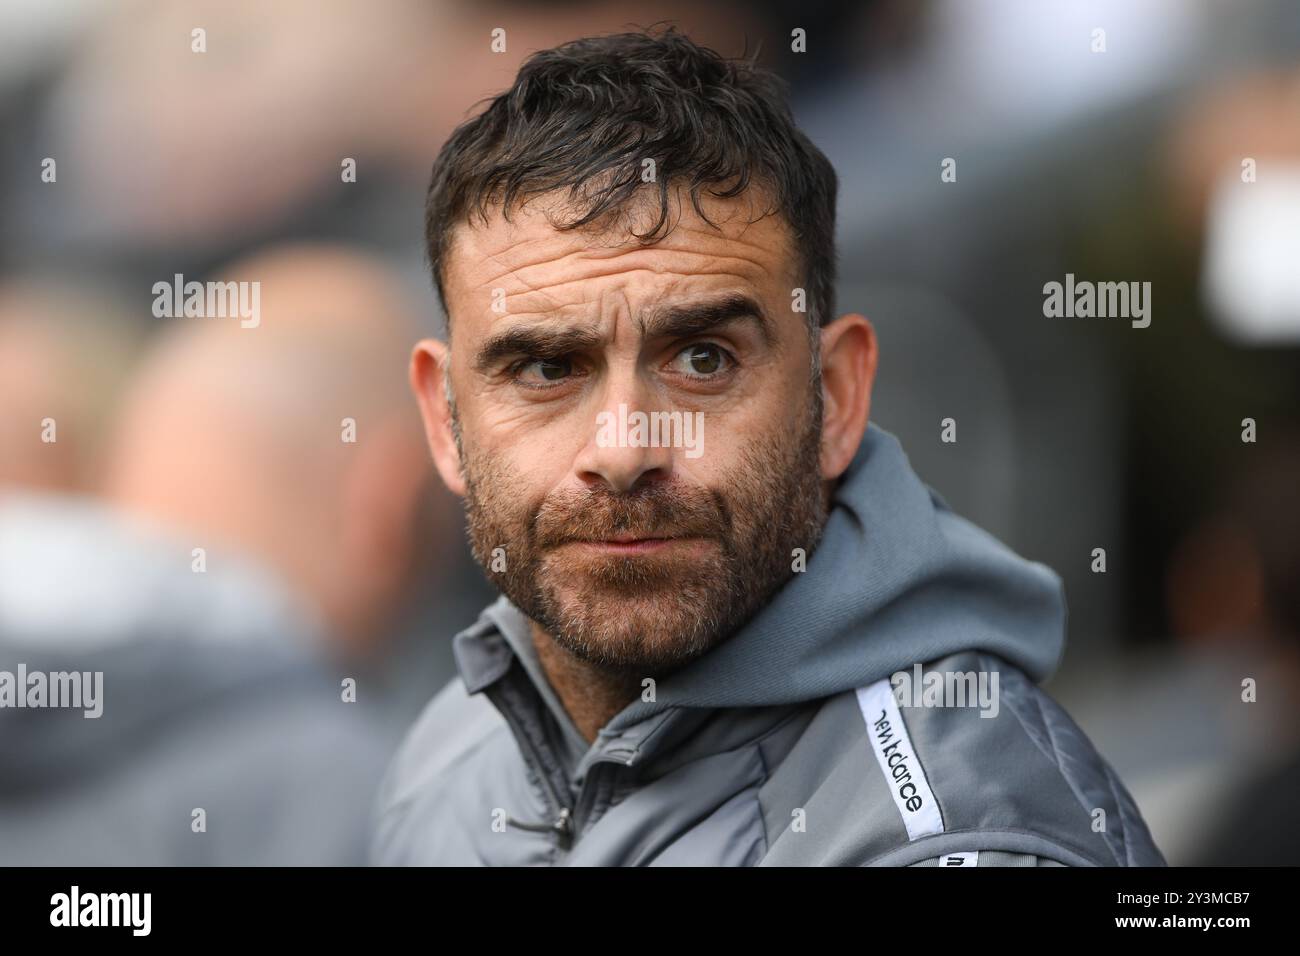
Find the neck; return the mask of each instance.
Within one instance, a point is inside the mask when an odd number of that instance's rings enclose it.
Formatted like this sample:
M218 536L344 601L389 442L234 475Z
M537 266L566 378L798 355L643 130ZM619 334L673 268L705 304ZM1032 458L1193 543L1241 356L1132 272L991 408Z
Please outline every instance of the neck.
M637 697L641 685L635 677L612 674L578 658L558 644L540 626L530 622L533 641L543 671L577 729L589 743L594 741L600 729Z

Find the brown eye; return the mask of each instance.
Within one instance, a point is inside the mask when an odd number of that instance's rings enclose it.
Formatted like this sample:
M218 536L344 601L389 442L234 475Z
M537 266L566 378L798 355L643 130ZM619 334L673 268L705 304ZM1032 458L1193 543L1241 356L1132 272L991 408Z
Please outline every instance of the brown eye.
M692 350L690 359L692 370L699 374L711 374L721 368L722 364L721 351L715 346L706 345L697 347Z
M701 343L684 348L677 356L678 367L687 374L701 377L712 376L725 369L727 357L723 349L713 343Z

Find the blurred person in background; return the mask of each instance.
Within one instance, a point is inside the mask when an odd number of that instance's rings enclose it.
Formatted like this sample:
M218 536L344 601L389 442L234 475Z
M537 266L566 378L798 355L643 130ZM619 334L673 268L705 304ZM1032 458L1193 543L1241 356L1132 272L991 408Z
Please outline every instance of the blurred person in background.
M396 276L378 261L340 246L280 246L230 265L218 280L260 283L260 324L246 329L235 319L173 319L127 395L106 478L106 496L120 510L196 542L235 551L273 573L320 622L327 652L340 674L358 678L358 703L398 727L412 716L408 709L451 679L450 623L437 619L457 605L453 585L442 574L450 544L459 542L459 516L449 495L433 489L420 424L403 376L407 348L419 325ZM433 619L412 623L404 619L415 591L429 599Z
M63 196L48 197L62 214L45 215L39 233L52 239L122 243L126 250L166 249L172 255L228 254L233 247L281 238L286 223L327 229L341 218L388 237L400 206L392 185L416 186L426 176L428 158L464 115L465 105L507 83L526 53L592 28L618 29L648 16L646 6L633 2L507 2L484 5L456 0L392 0L380 10L365 0L338 0L324 15L313 0L283 0L272 6L252 0L204 0L161 6L142 0L92 9L70 44L67 66L53 79L45 114L35 121L45 154L96 157L79 170ZM689 0L656 2L651 19L683 19L701 38L740 49L748 38L761 44L766 8L731 2L702 6ZM356 162L356 180L340 190L340 165L346 157ZM819 68L830 63L824 46Z
M363 857L366 813L386 744L370 720L342 700L338 684L316 665L319 641L304 610L270 579L235 556L215 550L200 563L188 541L142 528L89 494L99 482L99 457L121 454L106 437L131 356L128 327L108 296L71 298L7 286L0 296L0 432L4 438L0 499L0 862L13 865L313 864L359 862ZM93 708L53 707L54 675L83 675L86 695L95 687Z
M57 283L48 278L0 283L0 488L19 487L86 494L98 483L103 440L115 402L142 344L142 337L126 317L125 305L107 289L79 288L74 280Z

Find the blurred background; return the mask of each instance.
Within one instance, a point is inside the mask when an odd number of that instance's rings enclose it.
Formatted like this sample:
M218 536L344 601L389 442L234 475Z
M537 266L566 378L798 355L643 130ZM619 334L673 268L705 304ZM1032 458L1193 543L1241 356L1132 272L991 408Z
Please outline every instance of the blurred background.
M1300 10L1289 0L975 0L537 2L245 0L150 2L9 0L0 9L0 664L101 660L109 692L133 703L110 727L76 717L43 736L13 710L0 717L0 862L345 862L356 858L369 784L418 709L454 674L449 642L493 596L467 554L458 505L435 480L404 374L410 345L442 324L423 258L423 196L436 148L479 100L507 86L526 54L580 36L670 22L722 54L753 56L788 79L798 120L841 176L839 307L872 319L882 347L874 420L899 436L918 472L957 510L1064 577L1071 618L1066 660L1049 685L1128 783L1170 863L1300 863L1300 546ZM1082 281L1151 282L1151 320L1044 317L1043 285L1070 274ZM155 285L187 281L260 281L261 322L154 316ZM240 839L196 844L193 809L206 805L208 819ZM260 720L246 706L250 683L262 687ZM956 419L957 442L941 442L942 419ZM221 719L194 721L197 699ZM314 844L325 820L338 845Z

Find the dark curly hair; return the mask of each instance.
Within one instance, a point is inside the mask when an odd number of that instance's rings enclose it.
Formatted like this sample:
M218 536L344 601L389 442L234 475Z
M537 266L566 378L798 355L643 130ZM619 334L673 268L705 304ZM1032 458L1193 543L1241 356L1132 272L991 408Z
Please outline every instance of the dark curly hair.
M749 61L727 59L671 29L585 38L533 54L521 67L512 87L489 101L487 109L455 130L435 160L426 205L426 245L437 291L446 310L443 269L453 227L476 214L485 222L494 206L508 219L515 204L535 195L567 188L566 217L553 223L564 230L602 223L657 186L659 217L651 229L631 234L647 244L662 238L674 227L669 214L670 186L687 185L694 210L708 221L699 204L702 189L720 198L736 197L755 184L767 201L761 215L779 214L788 226L807 293L809 334L832 319L835 269L834 224L837 177L828 159L794 124L782 80ZM655 183L641 181L644 159L655 160Z

